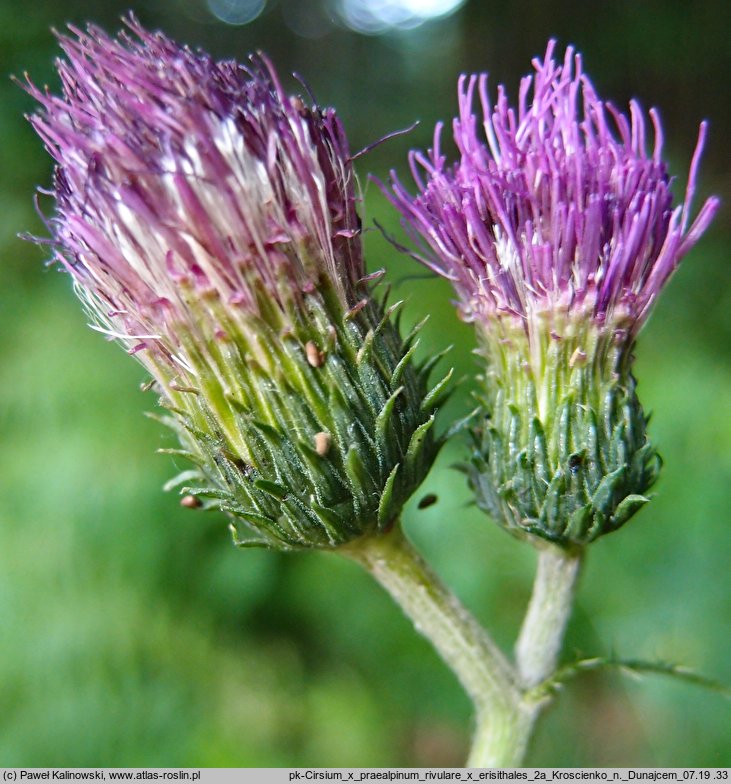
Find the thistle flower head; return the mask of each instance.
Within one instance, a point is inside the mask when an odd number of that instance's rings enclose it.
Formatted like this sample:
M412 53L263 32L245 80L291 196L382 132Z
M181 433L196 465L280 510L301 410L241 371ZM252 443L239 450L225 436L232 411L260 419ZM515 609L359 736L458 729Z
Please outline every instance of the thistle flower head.
M654 149L648 152L646 118L634 100L627 116L599 98L583 70L580 56L568 47L562 62L554 59L555 42L550 41L544 59L533 61L535 73L521 80L517 107L510 106L504 87L499 87L495 107L490 106L486 74L459 79L459 115L452 126L459 159L451 166L440 148L441 125L437 126L431 151L411 153L411 170L419 192L413 197L394 174L389 196L423 251L417 258L455 285L462 317L475 323L485 365L480 394L482 414L473 429L474 453L467 471L479 505L509 530L570 546L583 545L623 525L647 500L646 492L654 482L661 463L646 434L647 419L638 400L631 370L634 339L663 285L709 224L719 204L710 197L691 221L691 204L707 127L702 123L682 205L673 208L672 181L662 160L662 130L656 110L649 113L654 130ZM481 122L473 112L476 96L482 106Z
M526 324L538 313L571 312L599 323L622 323L634 335L669 276L710 223L719 202L710 197L691 223L691 204L707 126L702 123L683 204L674 208L669 174L662 158L663 135L657 111L648 112L654 131L654 148L648 152L646 118L635 100L627 116L599 98L582 68L581 56L568 47L562 62L554 59L555 41L550 41L544 59L533 61L535 73L521 80L517 107L510 106L505 89L500 85L494 109L489 99L486 74L462 77L459 82L459 115L454 121L454 138L460 157L451 167L440 148L441 125L437 126L433 147L428 154L411 153L411 168L420 192L413 198L394 175L392 199L413 233L422 239L424 264L454 282L464 319L483 323L509 315ZM482 109L481 120L473 112L476 94Z
M369 283L380 274L365 275L351 159L342 127L333 110L306 106L301 98L286 95L270 62L261 54L245 65L215 61L205 53L180 47L160 33L150 34L131 17L126 22L130 32L112 38L93 26L59 38L67 59L57 62L63 90L58 97L29 86L42 111L30 119L56 161L55 188L56 212L50 223L58 259L72 277L100 330L122 342L151 372L171 417L164 418L179 434L184 453L197 467L181 476L189 507L201 501L225 511L233 518L236 542L285 548L332 547L388 527L430 466L438 444L429 431L441 388L427 396L427 369L413 366L412 338L403 343L383 304L370 296Z

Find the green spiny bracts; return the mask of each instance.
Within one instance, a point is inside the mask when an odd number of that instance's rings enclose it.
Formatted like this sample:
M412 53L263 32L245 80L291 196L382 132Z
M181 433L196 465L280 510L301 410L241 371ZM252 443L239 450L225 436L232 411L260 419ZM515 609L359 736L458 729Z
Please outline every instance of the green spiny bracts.
M68 60L58 63L64 92L58 98L29 86L43 110L31 120L56 160L54 237L59 257L99 329L122 342L148 370L182 444L181 453L196 465L170 484L184 484L184 505L218 508L231 515L237 543L282 548L332 547L387 528L430 468L439 444L432 432L434 414L447 380L428 392L429 365L414 364L415 334L402 342L390 307L372 297L372 288L383 273L365 274L353 166L344 131L333 110L315 107L285 93L271 64L261 55L244 65L216 61L145 30L131 17L125 21L136 37L126 34L113 39L94 27L60 40Z
M631 370L631 352L616 339L617 331L593 325L589 319L559 324L552 317L553 325L546 322L531 330L532 343L521 326L497 340L493 333L481 341L488 370L482 379L480 419L473 429L473 454L467 472L479 506L512 533L533 534L562 545L583 545L621 526L648 501L646 494L657 477L660 461L646 434L647 419L638 400Z
M403 342L391 317L401 303L386 309L374 298L355 311L344 312L335 297L313 291L305 297L304 317L293 327L256 320L248 333L257 336L257 345L250 345L242 334L230 343L237 359L226 358L225 366L239 382L219 395L219 380L211 379L212 395L202 387L174 393L166 404L172 415L165 420L177 430L188 457L200 470L181 474L182 493L199 499L206 508L219 509L230 514L235 542L242 546L262 545L284 549L338 546L362 535L387 530L429 469L440 444L432 429L435 411L443 397L446 379L428 392L428 369L412 361L416 332Z

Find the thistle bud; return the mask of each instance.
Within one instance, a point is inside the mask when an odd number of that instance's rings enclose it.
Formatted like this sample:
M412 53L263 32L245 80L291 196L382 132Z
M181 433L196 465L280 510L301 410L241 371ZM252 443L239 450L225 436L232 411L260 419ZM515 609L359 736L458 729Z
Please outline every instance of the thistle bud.
M420 191L414 198L394 176L390 197L425 251L416 258L455 285L462 318L475 324L485 368L481 386L482 416L473 431L474 453L468 473L480 506L510 531L535 535L567 546L582 545L622 526L647 500L646 493L656 479L660 462L646 432L647 424L632 375L633 345L654 301L679 262L709 225L719 201L709 198L691 224L690 209L706 128L702 123L683 205L673 208L670 177L662 160L662 131L656 111L649 111L654 130L654 150L648 155L644 115L634 101L628 117L600 100L582 70L581 57L568 48L562 63L553 60L554 42L549 43L544 61L534 60L535 74L522 80L517 109L510 106L503 86L492 109L485 75L460 78L458 115L453 124L459 159L450 167L440 149L440 125L428 155L413 152L410 165ZM478 94L483 116L478 120L472 108Z
M286 549L335 546L386 529L429 469L439 443L430 433L439 394L427 395L427 369L413 365L412 337L402 342L388 308L370 294L375 275L365 276L352 165L342 125L332 110L310 107L285 93L270 62L258 55L246 65L214 61L203 52L182 48L163 35L148 33L130 16L130 33L111 38L95 27L59 37L66 59L57 63L63 86L59 97L28 87L43 109L30 120L55 159L56 214L51 223L59 262L69 273L98 330L122 343L150 372L170 414L164 418L179 434L183 454L197 467L181 476L183 505L219 508L230 515L237 543Z

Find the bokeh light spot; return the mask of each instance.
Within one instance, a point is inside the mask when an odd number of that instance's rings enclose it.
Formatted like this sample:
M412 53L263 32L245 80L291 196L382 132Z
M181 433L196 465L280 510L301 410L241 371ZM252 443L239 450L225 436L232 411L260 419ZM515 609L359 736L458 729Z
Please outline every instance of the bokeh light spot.
M266 0L207 0L208 9L216 18L225 23L231 25L243 25L252 21L261 14L266 4Z
M450 15L459 9L467 0L339 0L340 15L347 26L358 32L369 35L376 35L396 30L407 30L415 28L430 20Z

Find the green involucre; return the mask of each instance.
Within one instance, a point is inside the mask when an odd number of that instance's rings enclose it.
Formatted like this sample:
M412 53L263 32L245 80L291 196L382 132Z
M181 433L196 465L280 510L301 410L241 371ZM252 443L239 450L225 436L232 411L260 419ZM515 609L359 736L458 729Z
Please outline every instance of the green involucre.
M620 527L648 501L646 494L657 478L661 462L646 433L647 420L636 393L636 383L631 373L632 352L620 330L580 322L556 324L555 319L528 331L518 328L500 336L489 335L482 341L487 362L479 422L472 428L473 455L466 469L479 506L509 531L520 535L530 534L567 547L585 544Z
M185 456L197 466L198 484L190 485L191 471L181 474L182 493L193 496L206 506L229 513L235 543L241 546L264 546L287 549L336 547L363 535L386 530L429 470L441 443L433 434L434 413L445 395L443 386L433 395L426 386L431 366L418 366L412 358L417 329L403 341L391 316L399 305L388 308L371 297L347 312L329 283L322 282L284 319L274 308L258 317L248 315L248 329L226 322L224 311L218 314L227 338L186 346L187 355L195 358L199 389L170 392L164 404L173 414L163 419L178 432Z

